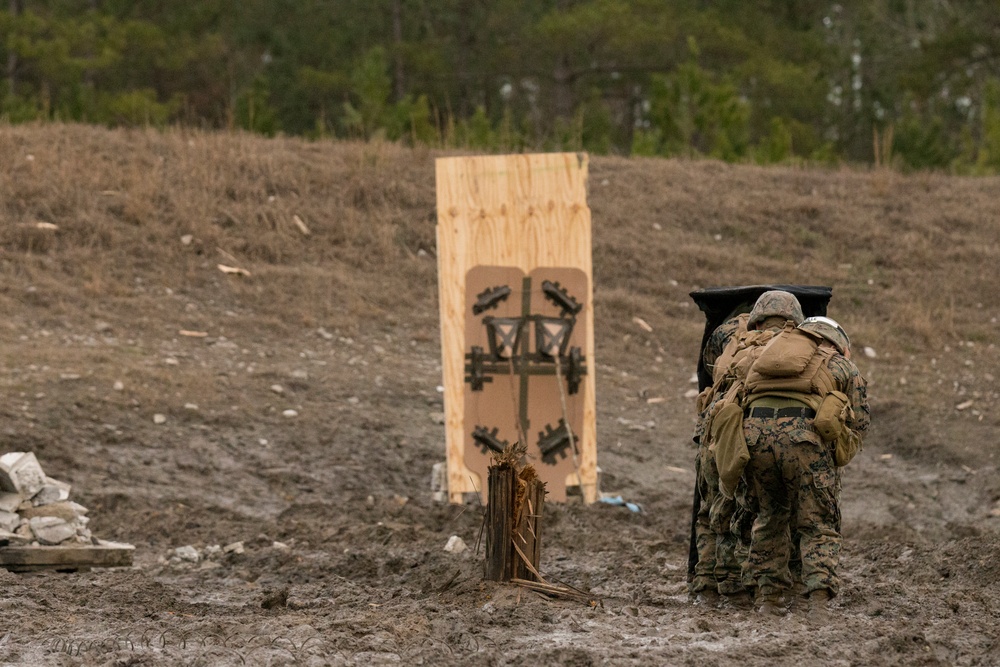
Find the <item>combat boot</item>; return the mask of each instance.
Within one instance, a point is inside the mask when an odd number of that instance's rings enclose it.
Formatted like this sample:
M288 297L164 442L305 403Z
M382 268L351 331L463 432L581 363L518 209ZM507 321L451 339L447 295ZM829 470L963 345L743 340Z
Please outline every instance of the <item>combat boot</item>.
M720 596L715 588L708 587L701 590L696 593L693 601L694 605L713 608L717 606L720 600Z
M765 596L758 596L755 601L754 605L758 613L766 615L779 616L786 616L787 610L780 595L767 595Z
M823 588L811 591L808 595L807 600L806 615L809 622L816 625L823 625L829 623L831 614L829 606L832 595L829 589Z

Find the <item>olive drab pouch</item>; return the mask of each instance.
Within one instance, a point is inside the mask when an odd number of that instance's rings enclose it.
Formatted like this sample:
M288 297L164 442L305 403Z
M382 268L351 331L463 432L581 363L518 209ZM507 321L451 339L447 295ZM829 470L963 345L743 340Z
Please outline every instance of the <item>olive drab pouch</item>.
M842 430L835 443L834 450L834 462L837 467L844 467L853 459L861 448L861 440L859 436L850 429L845 426Z
M849 415L850 407L848 396L840 391L832 391L823 398L813 421L813 427L818 432L825 442L831 443L835 442L845 427L845 423Z
M734 498L738 482L750 457L743 429L743 410L738 403L727 403L721 407L712 420L710 433L720 480L719 484L720 492L727 498Z
M752 366L754 371L768 377L789 377L801 375L814 355L818 346L816 340L810 336L798 330L791 323L766 345Z

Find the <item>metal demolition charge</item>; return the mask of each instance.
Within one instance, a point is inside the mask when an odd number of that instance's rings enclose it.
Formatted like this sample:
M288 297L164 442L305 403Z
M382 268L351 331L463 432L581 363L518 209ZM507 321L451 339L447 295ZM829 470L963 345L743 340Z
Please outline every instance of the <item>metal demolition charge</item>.
M473 431L472 436L475 442L481 447L484 454L489 450L499 454L503 453L509 444L506 440L500 440L497 436L499 430L498 426L489 431L485 426L477 426Z
M539 437L538 446L544 461L550 462L554 462L555 456L559 453L564 460L567 455L567 451L571 444L571 439L569 430L564 419L560 419L558 425L554 428L548 425L546 427L546 431L539 431ZM577 440L574 436L573 441Z

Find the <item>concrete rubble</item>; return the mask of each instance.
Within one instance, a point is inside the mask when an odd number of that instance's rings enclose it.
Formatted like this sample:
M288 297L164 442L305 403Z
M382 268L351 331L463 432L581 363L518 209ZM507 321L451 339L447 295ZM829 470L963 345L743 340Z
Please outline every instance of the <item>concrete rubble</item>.
M88 527L88 508L69 500L71 488L69 484L46 476L33 452L10 452L0 456L0 546L23 546L88 545L97 543Z

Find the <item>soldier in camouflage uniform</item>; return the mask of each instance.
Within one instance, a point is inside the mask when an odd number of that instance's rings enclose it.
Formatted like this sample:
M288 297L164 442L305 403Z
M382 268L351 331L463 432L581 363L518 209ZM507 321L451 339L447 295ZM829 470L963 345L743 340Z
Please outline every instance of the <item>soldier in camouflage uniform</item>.
M698 558L690 588L699 604L715 604L720 594L732 599L745 591L742 572L747 553L746 545L741 544L731 527L739 509L735 500L727 498L719 492L719 477L713 453L709 450L705 431L707 414L721 394L710 387L700 396L699 413L693 440L700 445L696 469L698 474L697 487L700 500L695 526L696 544ZM724 368L717 368L717 362L726 365L726 359L720 359L729 342L746 330L747 313L729 319L713 331L706 344L703 354L704 367L717 379Z
M855 365L829 341L821 341L810 361L815 375L804 384L813 388L804 391L793 380L753 375L756 362L750 368L745 399L744 433L750 456L744 475L756 497L758 514L753 527L748 567L757 588L756 604L763 613L784 614L784 597L792 585L789 563L794 538L800 551L802 584L812 610L822 610L839 588L837 570L840 548L839 472L834 463L832 447L812 428L812 418L825 395L835 390L847 395L851 407L845 426L862 437L870 421L865 381ZM750 329L785 328L794 299L793 294L769 292L761 296L750 315ZM790 335L790 326L779 335Z

